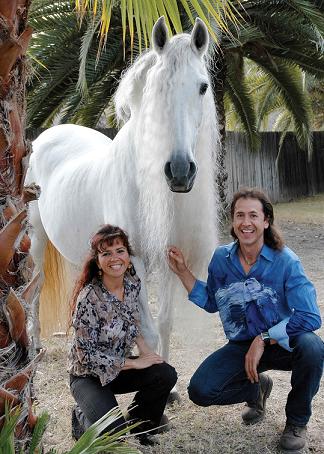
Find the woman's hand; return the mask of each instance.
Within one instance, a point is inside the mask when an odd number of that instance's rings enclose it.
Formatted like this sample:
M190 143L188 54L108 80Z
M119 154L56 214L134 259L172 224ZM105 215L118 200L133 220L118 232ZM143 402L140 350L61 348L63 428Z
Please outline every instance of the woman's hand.
M155 364L160 364L164 362L164 361L161 356L153 352L149 353L142 354L137 358L132 360L135 369L144 369L149 367Z

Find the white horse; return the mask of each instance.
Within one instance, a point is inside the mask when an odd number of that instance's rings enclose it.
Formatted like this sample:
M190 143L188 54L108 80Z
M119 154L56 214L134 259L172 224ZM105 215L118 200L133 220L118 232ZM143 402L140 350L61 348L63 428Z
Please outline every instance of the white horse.
M193 270L200 275L205 272L216 242L216 216L215 169L219 139L214 102L206 63L209 38L205 24L198 18L191 34L179 34L170 39L162 16L154 26L152 37L153 49L141 55L123 76L115 97L117 116L125 123L113 141L95 130L75 125L59 125L46 130L35 140L25 184L34 182L41 187L40 200L31 203L29 217L31 226L32 254L36 267L35 272L43 273L44 248L48 239L70 264L80 265L86 255L89 238L101 225L108 223L120 226L128 232L135 252L134 265L143 283L141 295L141 319L143 335L152 347L156 347L157 335L149 309L145 287L145 270L158 269L159 303L158 326L161 340L160 353L168 360L170 334L172 326L173 304L176 286L180 285L167 268L166 251L168 244L175 244L182 248ZM34 341L38 347L39 335L36 329ZM37 319L38 309L36 301L35 311Z

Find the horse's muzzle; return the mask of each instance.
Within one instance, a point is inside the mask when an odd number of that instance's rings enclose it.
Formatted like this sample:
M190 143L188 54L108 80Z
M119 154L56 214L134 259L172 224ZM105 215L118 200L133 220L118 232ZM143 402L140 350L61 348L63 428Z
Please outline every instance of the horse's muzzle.
M186 161L175 159L166 163L164 169L165 176L169 187L172 192L183 193L187 193L192 189L197 172L197 167L194 161Z

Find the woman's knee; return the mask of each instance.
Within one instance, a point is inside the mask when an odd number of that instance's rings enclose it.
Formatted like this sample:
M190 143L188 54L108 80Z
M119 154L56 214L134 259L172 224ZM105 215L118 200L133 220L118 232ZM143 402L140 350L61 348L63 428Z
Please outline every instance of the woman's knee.
M175 385L177 381L177 373L174 367L167 363L160 363L162 364L157 364L153 366L151 366L152 368L152 373L153 373L156 380L158 380L159 384L163 384L164 387L169 389L171 390Z

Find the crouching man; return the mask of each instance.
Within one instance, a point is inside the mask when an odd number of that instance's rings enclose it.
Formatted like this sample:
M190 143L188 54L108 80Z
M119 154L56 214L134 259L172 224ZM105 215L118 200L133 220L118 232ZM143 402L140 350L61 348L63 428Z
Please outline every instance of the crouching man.
M286 425L280 439L280 447L287 451L301 450L305 445L307 425L310 418L312 401L319 388L323 370L324 352L324 343L314 332L322 325L314 287L306 275L298 257L285 244L274 224L273 205L262 191L247 188L236 193L231 204L232 234L235 242L217 248L209 265L207 283L197 280L187 267L183 254L176 246L170 246L168 253L170 268L178 275L189 294L189 299L198 306L210 313L219 312L228 343L205 359L191 379L188 389L190 399L199 406L224 405L246 402L241 418L245 424L253 424L262 420L265 414L266 402L270 395L273 384L272 379L263 372L271 369L291 371L291 386L286 405Z

